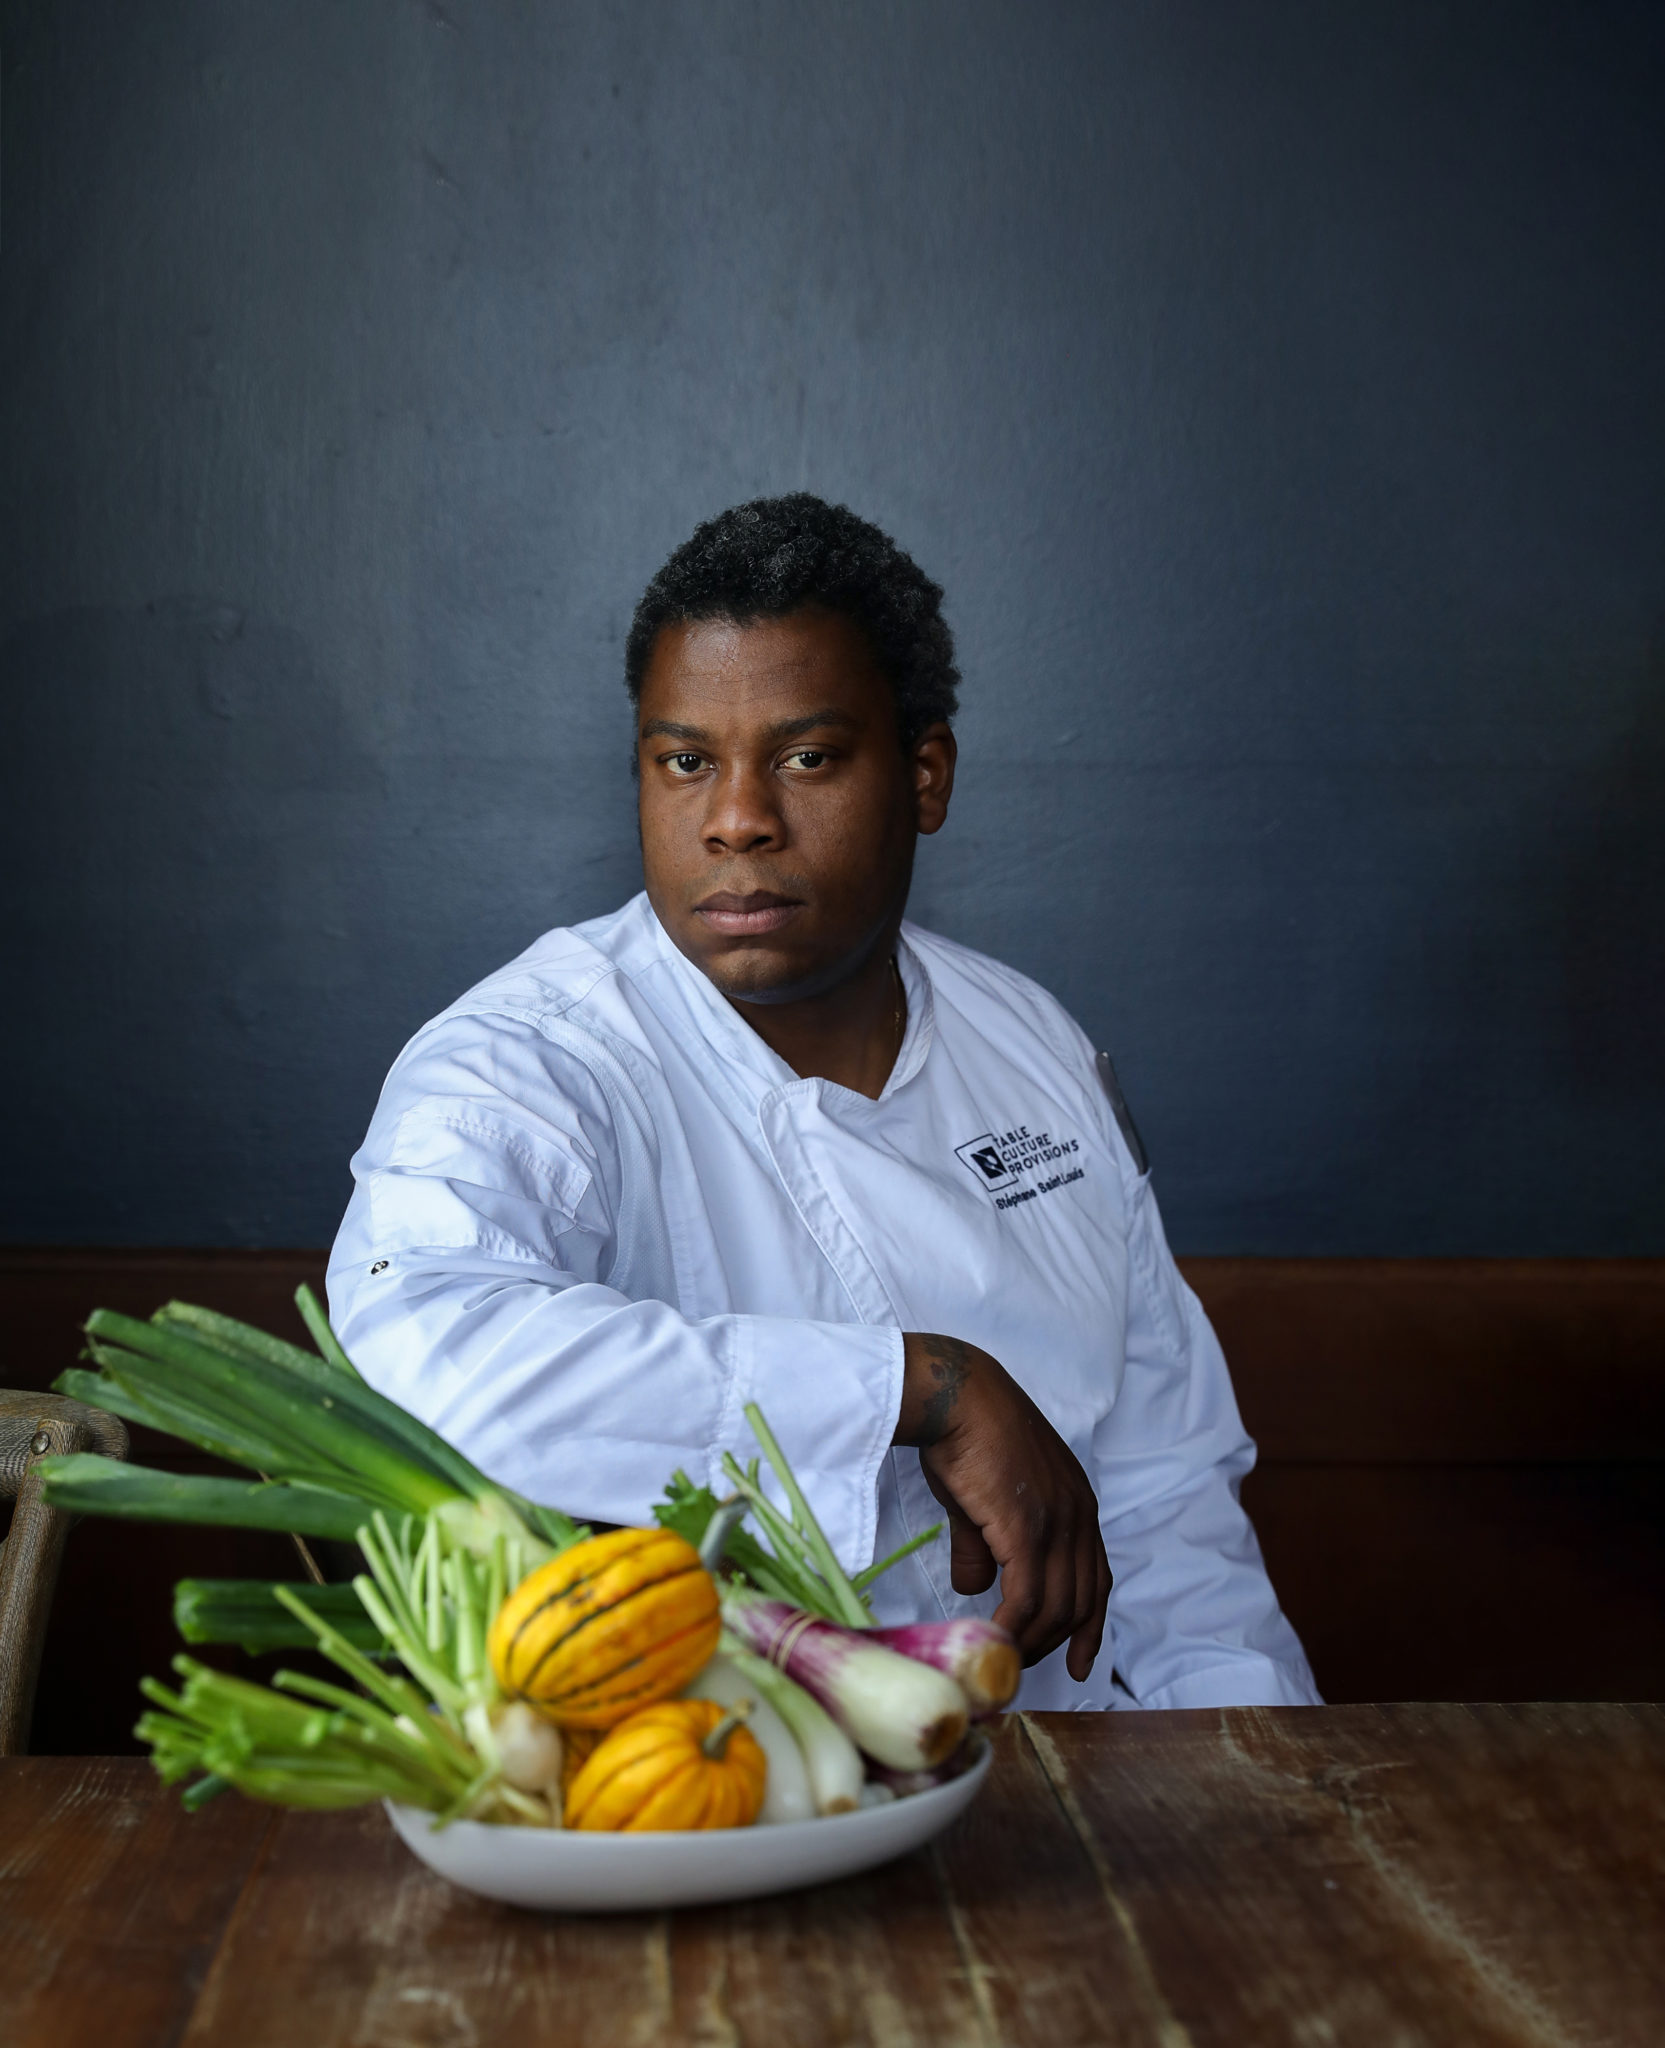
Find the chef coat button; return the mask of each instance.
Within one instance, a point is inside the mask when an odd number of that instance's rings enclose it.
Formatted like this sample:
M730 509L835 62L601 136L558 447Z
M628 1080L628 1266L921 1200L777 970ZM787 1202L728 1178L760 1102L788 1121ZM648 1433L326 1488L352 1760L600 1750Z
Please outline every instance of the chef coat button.
M386 1270L390 1262L386 1258L375 1262L369 1270L372 1277L378 1275Z

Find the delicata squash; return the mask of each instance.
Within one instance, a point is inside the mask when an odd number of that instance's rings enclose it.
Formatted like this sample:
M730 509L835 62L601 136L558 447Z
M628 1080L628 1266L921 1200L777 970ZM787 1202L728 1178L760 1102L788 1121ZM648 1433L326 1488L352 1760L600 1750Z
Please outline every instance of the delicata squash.
M566 1797L565 1826L588 1831L698 1830L748 1826L756 1820L766 1789L767 1765L763 1749L743 1724L751 1702L743 1701L728 1709L706 1700L672 1700L637 1711L604 1737L579 1770Z
M492 1668L505 1694L525 1700L558 1725L607 1730L640 1708L671 1697L699 1671L715 1651L721 1627L717 1586L690 1543L668 1530L626 1528L580 1541L528 1575L505 1601L492 1622L487 1645Z

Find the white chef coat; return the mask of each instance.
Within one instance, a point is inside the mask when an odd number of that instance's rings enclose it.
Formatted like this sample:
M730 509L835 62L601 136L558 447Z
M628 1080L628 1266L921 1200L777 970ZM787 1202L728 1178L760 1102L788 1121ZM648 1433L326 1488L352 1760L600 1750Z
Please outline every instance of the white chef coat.
M1089 1042L1053 998L1013 970L908 924L898 950L909 1018L894 1072L876 1102L830 1081L797 1077L669 939L642 895L608 918L548 934L418 1032L396 1061L353 1169L356 1186L328 1268L332 1320L361 1371L502 1482L579 1518L641 1524L677 1466L722 1492L721 1452L757 1455L743 1406L758 1401L846 1569L857 1571L942 1517L912 1450L890 1444L902 1396L903 1330L945 1333L984 1347L1021 1383L1080 1460L1095 1490L1115 1581L1105 1645L1085 1685L1068 1677L1062 1648L1026 1673L1019 1704L1035 1708L1310 1703L1318 1698L1297 1638L1280 1611L1236 1490L1254 1460L1215 1335L1169 1254L1152 1192L1109 1110ZM884 1622L992 1612L1000 1596L953 1593L946 1533L878 1581L873 1602Z

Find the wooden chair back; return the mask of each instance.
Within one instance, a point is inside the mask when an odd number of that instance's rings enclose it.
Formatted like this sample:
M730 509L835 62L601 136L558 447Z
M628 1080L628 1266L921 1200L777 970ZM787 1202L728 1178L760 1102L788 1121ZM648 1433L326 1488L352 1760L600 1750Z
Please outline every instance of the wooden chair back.
M26 1751L46 1630L64 1545L73 1516L44 1502L36 1465L47 1455L89 1451L120 1459L127 1457L128 1432L119 1418L85 1404L49 1393L0 1390L0 1499L14 1498L10 1527L0 1551L0 1757Z

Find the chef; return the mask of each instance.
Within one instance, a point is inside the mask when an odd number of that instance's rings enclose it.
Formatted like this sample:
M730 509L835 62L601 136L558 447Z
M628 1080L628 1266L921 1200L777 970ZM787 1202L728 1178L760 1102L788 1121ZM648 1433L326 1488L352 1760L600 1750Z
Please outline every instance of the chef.
M583 1519L642 1523L676 1467L722 1491L721 1454L757 1454L743 1408L759 1403L847 1570L858 1571L936 1523L943 1532L876 1582L873 1604L883 1622L983 1613L1011 1628L1028 1664L1019 1703L1031 1708L1182 1707L1317 1700L1298 1640L1280 1611L1237 1491L1253 1460L1216 1338L1168 1251L1141 1148L1108 1066L1056 1000L1012 970L904 919L917 836L942 829L953 793L957 672L938 587L885 535L847 510L798 494L741 506L699 528L654 577L636 612L625 660L635 719L644 892L612 915L549 933L419 1031L396 1061L353 1169L356 1185L328 1270L332 1319L363 1373L503 1482Z

